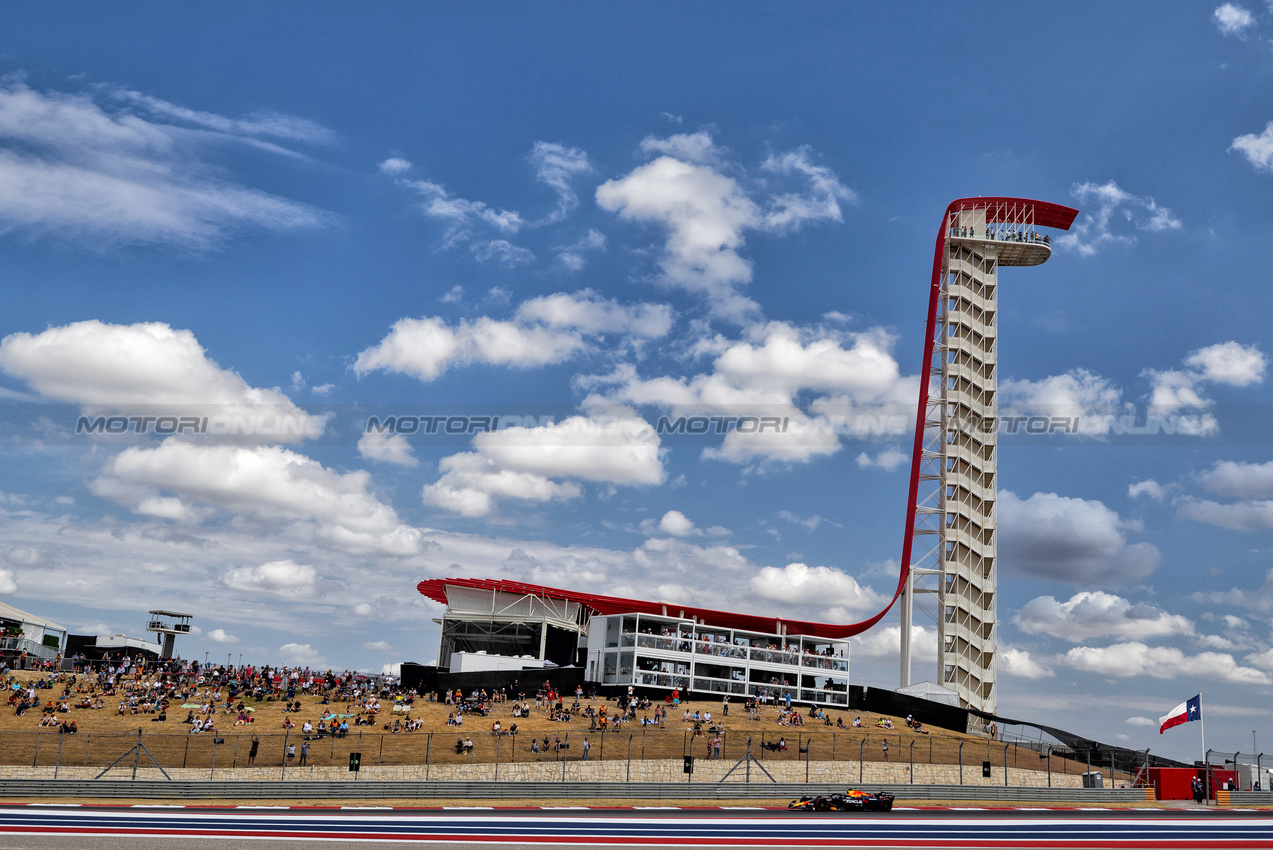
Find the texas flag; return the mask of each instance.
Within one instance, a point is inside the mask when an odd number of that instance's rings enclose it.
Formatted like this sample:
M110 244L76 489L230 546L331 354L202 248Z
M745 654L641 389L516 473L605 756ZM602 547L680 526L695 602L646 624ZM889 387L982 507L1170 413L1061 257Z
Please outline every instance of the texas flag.
M1179 705L1166 715L1160 718L1160 735L1169 728L1188 722L1201 719L1200 694Z

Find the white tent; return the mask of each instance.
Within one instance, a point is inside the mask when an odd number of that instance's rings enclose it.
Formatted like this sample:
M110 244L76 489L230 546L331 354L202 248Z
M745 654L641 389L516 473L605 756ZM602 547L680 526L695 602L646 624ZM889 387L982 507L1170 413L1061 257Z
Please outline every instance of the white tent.
M27 612L0 601L0 620L14 621L20 624L23 630L25 640L42 647L46 635L52 635L58 637L58 646L56 651L60 651L65 644L67 632L66 628L46 619Z
M929 681L924 681L909 686L897 689L898 693L921 698L940 703L958 707L960 703L959 696L956 692Z

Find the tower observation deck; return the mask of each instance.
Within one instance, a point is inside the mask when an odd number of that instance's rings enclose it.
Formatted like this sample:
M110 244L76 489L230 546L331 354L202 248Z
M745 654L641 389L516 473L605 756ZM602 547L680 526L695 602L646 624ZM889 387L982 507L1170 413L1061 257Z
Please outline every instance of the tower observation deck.
M910 484L908 513L902 560L901 625L901 687L910 685L912 618L916 597L923 597L937 622L938 683L956 692L964 706L993 713L997 703L996 522L997 480L997 291L1000 266L1037 266L1051 257L1051 238L1038 232L1039 227L1068 229L1078 210L1042 202L1011 198L970 198L953 202L947 209L936 244L926 330L924 361L929 380L921 383Z

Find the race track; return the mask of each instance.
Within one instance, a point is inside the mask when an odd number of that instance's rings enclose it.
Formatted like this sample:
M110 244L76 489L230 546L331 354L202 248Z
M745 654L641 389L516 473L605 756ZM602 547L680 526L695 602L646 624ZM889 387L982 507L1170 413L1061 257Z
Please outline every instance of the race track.
M268 844L320 840L338 843L444 843L457 847L477 846L530 847L568 845L576 847L652 846L669 847L727 847L1170 848L1273 847L1273 816L1258 812L1084 811L901 810L889 814L797 813L767 810L684 810L419 810L111 807L35 806L0 807L0 848L106 846L110 839L129 839L125 847L172 848L191 839L256 839ZM60 844L47 844L42 836L60 836Z

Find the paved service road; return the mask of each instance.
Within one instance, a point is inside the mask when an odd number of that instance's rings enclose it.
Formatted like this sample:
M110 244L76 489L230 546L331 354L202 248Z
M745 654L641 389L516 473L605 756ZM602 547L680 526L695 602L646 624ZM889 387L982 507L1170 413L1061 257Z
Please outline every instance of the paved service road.
M1151 848L1273 847L1273 817L1262 813L1135 811L898 811L888 814L859 815L727 810L632 811L384 810L314 810L247 808L230 809L26 806L0 809L0 850L47 850L67 848L172 850L199 836L199 847L215 847L221 839L254 839L253 848L289 848L315 839L360 848L371 840L388 847L419 847L421 843L445 843L454 848L498 845L504 848L556 846L768 847L1094 848L1098 847Z

